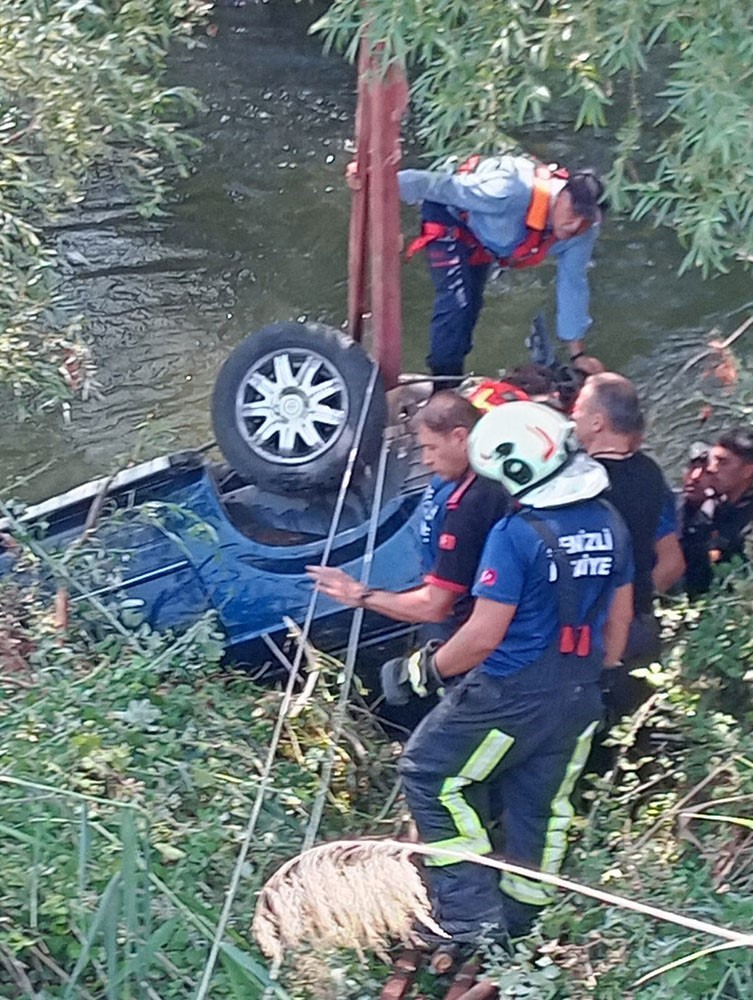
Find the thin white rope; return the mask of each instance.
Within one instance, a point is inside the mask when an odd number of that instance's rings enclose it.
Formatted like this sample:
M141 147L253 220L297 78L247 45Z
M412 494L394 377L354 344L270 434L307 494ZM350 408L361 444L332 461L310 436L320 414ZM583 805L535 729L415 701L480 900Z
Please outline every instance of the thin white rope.
M334 712L329 746L321 771L318 791L313 803L303 842L303 851L314 845L322 817L326 798L331 783L335 754L340 742L346 717L346 709L355 670L355 663L364 615L364 607L357 607L353 616L338 701ZM390 442L385 434L379 460L366 545L361 569L360 584L368 586L372 565L383 495L387 460L390 448Z
M288 712L303 656L305 645L312 624L318 593L315 588L311 595L294 660L269 746L256 796L241 845L207 960L196 995L195 1000L205 1000L241 879L245 862L269 785L285 719ZM327 565L353 472L378 374L378 366L372 365L371 371L342 482L337 498L320 565Z

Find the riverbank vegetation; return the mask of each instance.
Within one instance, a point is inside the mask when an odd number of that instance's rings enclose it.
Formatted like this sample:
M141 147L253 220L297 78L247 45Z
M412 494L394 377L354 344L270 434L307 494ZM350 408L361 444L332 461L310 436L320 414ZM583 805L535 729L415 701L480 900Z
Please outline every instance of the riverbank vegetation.
M55 626L47 599L5 583L0 614L0 915L0 996L5 1000L18 997L133 998L193 998L263 771L263 763L282 699L277 687L255 685L243 673L220 670L221 638L211 618L198 622L185 636L157 635L143 625L118 626L96 609L72 608L65 636ZM211 997L255 998L267 982L265 965L251 944L249 931L256 892L270 872L299 849L319 783L318 771L329 748L337 671L323 659L318 687L308 698L298 698L286 720L270 791L265 801L212 984ZM375 819L391 798L395 782L393 751L367 716L354 705L335 757L322 836L395 831L392 816ZM272 996L288 996L281 986Z
M105 174L116 188L125 192L125 209L149 215L160 210L174 170L184 170L192 139L177 125L198 103L189 89L164 85L165 57L172 40L191 41L194 27L204 19L211 5L200 0L53 0L0 0L0 155L4 164L0 189L0 379L27 409L70 398L72 389L93 389L78 320L66 313L54 243L55 229L65 214L75 212L93 178Z
M753 259L753 172L749 151L753 137L753 8L736 0L645 0L557 0L503 4L487 0L335 0L317 27L353 60L366 25L383 61L396 60L410 68L416 132L433 157L496 150L506 142L530 144L532 134L545 139L547 124L568 122L576 129L588 127L605 138L614 137L605 163L611 166L610 198L615 208L674 230L686 251L681 270L699 266L704 274L727 270L738 260L748 265Z

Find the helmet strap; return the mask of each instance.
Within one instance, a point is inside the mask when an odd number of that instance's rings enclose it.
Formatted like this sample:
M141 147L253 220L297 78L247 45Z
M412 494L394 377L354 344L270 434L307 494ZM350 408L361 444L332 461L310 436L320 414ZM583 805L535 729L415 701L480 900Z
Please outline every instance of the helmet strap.
M570 452L562 464L556 469L540 480L526 487L521 491L515 495L515 499L519 501L527 494L549 482L557 476L567 467L573 462L575 457L578 453L578 450Z

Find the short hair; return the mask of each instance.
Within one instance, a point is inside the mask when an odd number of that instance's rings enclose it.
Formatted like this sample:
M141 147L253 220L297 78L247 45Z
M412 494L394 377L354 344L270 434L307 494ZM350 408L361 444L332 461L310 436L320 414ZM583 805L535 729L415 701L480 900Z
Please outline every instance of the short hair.
M558 366L556 369L532 363L505 370L504 380L526 392L530 397L546 395L557 399L561 408L569 412L576 397L583 385L587 376L577 369L569 366Z
M543 365L533 363L525 365L517 366L504 370L504 380L514 386L521 389L530 396L555 393L559 387L553 370Z
M624 434L643 434L645 422L635 385L628 378L613 372L603 372L589 377L584 385L591 387L593 404L606 418L612 431Z
M440 434L447 434L456 428L461 427L470 430L478 421L482 414L470 401L451 390L442 390L433 394L417 415L418 422L430 431Z
M740 425L725 432L717 439L716 444L731 452L747 463L753 463L753 428L744 425Z
M604 185L596 171L590 168L586 168L578 171L571 172L563 190L569 192L574 213L589 222L595 221L601 213L606 212L607 208Z

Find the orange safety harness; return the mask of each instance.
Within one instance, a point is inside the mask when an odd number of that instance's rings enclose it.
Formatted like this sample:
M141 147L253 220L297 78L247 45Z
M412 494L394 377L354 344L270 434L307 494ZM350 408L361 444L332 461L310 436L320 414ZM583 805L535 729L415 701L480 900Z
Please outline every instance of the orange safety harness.
M525 219L527 235L508 257L498 258L484 247L466 226L448 227L441 223L430 221L423 222L421 233L408 247L406 255L407 259L436 240L448 236L474 248L468 260L471 265L487 264L496 262L500 267L517 269L534 266L541 263L556 239L552 233L546 231L552 192L551 179L567 179L568 171L555 165L545 166L540 164L535 167L533 188ZM482 159L479 154L474 154L458 167L457 173L474 173ZM464 222L468 213L462 213L461 218Z

